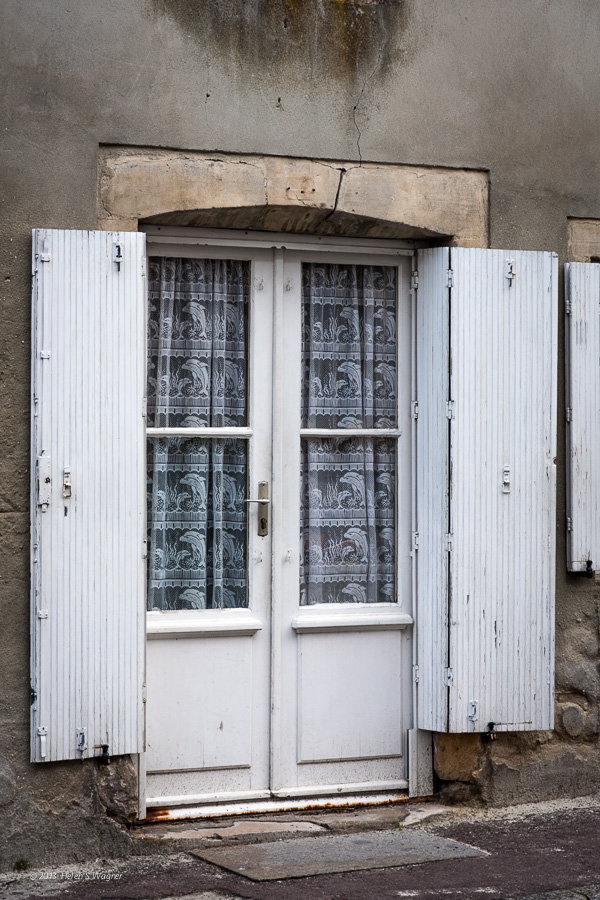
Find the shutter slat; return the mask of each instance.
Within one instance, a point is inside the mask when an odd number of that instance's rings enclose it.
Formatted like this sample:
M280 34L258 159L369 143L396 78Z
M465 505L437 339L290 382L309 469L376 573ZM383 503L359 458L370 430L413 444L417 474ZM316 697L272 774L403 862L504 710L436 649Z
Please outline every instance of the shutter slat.
M102 743L115 755L140 751L142 734L141 702L143 649L144 569L142 546L144 535L144 426L143 413L146 308L144 274L145 238L142 234L40 230L33 234L33 389L36 400L32 431L33 464L32 517L33 553L32 582L32 681L37 697L32 707L32 761L69 759L100 755ZM51 480L50 502L45 513L37 504L36 459L48 455ZM63 497L64 467L70 468L72 497ZM115 242L122 246L123 260L119 271L113 259ZM85 750L81 754L77 741L78 729L85 729ZM38 728L46 728L44 757Z

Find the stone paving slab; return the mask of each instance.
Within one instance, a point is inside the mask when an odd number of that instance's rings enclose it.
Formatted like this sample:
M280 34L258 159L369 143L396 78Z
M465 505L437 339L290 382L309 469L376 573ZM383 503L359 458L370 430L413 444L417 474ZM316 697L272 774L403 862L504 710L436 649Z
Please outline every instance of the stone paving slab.
M486 851L426 832L393 831L316 837L266 843L258 845L191 851L194 855L254 881L266 881L418 864L432 861L487 856Z

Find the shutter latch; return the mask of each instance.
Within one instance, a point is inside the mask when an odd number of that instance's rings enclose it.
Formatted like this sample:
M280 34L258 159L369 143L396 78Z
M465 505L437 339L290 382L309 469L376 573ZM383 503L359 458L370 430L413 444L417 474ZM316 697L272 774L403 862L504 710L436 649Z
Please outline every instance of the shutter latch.
M45 759L46 757L46 743L48 731L48 727L37 727L37 735L40 740L40 758Z
M63 485L62 494L63 498L70 498L72 493L71 478L71 472L70 467L65 466L63 473Z
M503 466L502 483L502 489L503 493L509 493L511 484L510 477L510 466Z
M87 746L86 737L86 728L79 728L76 733L77 739L76 747L79 753L83 754Z
M122 250L122 246L120 242L115 242L113 246L113 260L117 266L117 271L120 272L121 263L124 261Z
M512 287L513 280L516 276L516 273L514 260L506 260L506 277L509 283L509 287Z
M44 454L38 457L37 462L38 497L37 502L41 508L42 512L46 512L51 500L51 462L50 457Z

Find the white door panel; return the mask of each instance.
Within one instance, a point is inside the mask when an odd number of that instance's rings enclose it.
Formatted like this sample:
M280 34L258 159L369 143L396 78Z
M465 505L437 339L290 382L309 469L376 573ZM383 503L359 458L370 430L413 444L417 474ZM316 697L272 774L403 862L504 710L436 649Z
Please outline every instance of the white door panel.
M258 536L259 504L247 503L247 571L248 609L207 609L148 612L147 788L148 806L180 805L191 802L209 802L220 796L264 796L269 780L270 596L270 565L271 527L265 536ZM244 428L191 428L188 433L238 436L247 442L247 500L257 499L259 481L271 481L271 391L272 267L269 253L253 252L250 283L248 352L249 356L248 423ZM236 258L235 249L227 252L185 248L185 258Z
M349 584L338 598L349 602L308 603L300 594L299 576L300 492L302 462L301 442L332 435L331 428L301 428L302 365L302 263L315 257L288 252L280 261L284 289L276 299L275 363L282 376L275 395L275 421L280 423L280 436L275 435L274 486L280 485L281 502L274 516L274 570L281 607L274 622L274 712L273 791L281 797L330 791L392 789L406 786L405 737L411 722L412 610L411 602L410 475L410 392L411 352L409 285L410 266L407 258L376 260L375 264L398 267L395 333L397 337L397 421L379 431L395 444L395 542L396 575L392 593L381 592L377 603L360 602L360 585ZM334 435L369 439L378 432L353 426L348 417ZM361 480L348 473L341 477L348 490L362 491ZM372 256L352 256L352 265L374 265ZM337 377L354 376L351 364L341 362ZM386 479L375 486L382 490ZM346 519L340 510L340 524Z

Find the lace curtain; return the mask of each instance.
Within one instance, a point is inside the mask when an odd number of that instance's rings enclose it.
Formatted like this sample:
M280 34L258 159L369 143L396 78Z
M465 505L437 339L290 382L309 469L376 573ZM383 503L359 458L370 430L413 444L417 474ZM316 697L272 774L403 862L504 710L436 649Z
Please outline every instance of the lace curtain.
M301 508L301 604L395 601L395 482L396 454L395 439L375 436L308 436L302 439ZM302 427L306 429L367 429L396 427L396 271L393 267L322 264L303 265L302 303L303 307L302 357L303 363Z
M245 261L156 258L149 259L148 427L176 427L184 432L179 436L154 438L148 440L148 608L157 610L238 607L247 606L246 552L247 445L245 440L185 436L186 427L246 426L247 332L249 264Z

